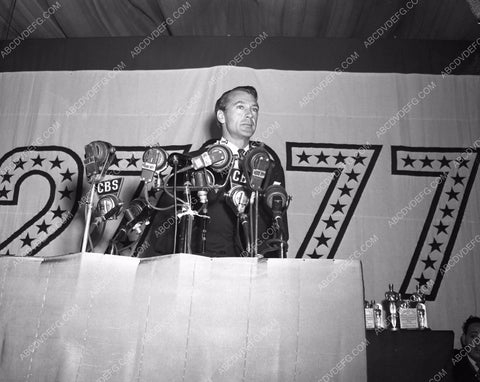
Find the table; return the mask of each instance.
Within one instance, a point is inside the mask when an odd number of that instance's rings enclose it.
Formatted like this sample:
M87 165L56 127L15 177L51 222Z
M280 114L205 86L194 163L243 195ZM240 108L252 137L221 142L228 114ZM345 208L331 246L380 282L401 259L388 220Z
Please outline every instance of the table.
M366 336L369 343L367 350L367 373L369 382L379 381L397 382L417 382L441 381L446 382L453 381L451 359L453 352L453 345L454 335L453 331L442 331L430 330L418 331L400 330L396 332L385 330L377 334L372 330L368 330Z

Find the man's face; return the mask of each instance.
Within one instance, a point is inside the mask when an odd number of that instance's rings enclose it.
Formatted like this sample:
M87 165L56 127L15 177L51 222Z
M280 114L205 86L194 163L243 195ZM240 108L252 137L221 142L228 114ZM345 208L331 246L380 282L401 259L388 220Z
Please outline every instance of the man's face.
M222 124L222 131L225 138L232 141L249 139L254 133L256 129L259 108L254 96L246 92L238 90L229 94L227 101L226 107L224 111L220 110L217 111L217 118Z
M463 339L463 346L469 345L472 349L469 354L471 358L475 360L476 362L480 362L480 323L474 323L469 325L468 330L466 334Z

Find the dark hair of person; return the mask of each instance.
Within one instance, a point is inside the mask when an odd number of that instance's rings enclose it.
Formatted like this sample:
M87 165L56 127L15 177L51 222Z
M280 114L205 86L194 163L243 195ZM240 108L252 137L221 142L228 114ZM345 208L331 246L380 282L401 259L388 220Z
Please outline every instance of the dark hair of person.
M258 96L257 92L255 88L251 86L239 86L234 88L223 93L220 97L216 102L215 107L215 116L217 115L217 111L220 110L224 111L226 109L227 101L228 103L228 98L231 93L235 91L242 91L252 95L255 99L256 102L258 100ZM217 119L217 125L221 126Z
M463 333L466 335L468 331L469 326L472 324L476 323L480 323L480 317L475 316L471 316L467 318L462 327Z

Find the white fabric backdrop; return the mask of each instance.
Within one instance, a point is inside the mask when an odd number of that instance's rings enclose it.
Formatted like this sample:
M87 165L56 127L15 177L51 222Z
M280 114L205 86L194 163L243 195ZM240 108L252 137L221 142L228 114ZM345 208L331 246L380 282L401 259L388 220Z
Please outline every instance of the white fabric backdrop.
M136 195L142 154L147 144L157 142L175 152L197 147L217 132L213 122L213 105L222 91L241 84L252 84L259 92L260 116L256 139L266 141L279 155L286 170L287 191L294 197L289 210L290 240L289 257L358 258L363 264L366 299L381 300L389 283L407 293L413 292L418 280L430 284L429 323L435 329L458 329L467 315L479 313L480 229L479 185L476 172L479 158L474 148L480 144L480 81L479 77L418 75L278 71L228 67L216 67L204 69L160 71L125 71L29 72L0 74L1 177L0 182L0 254L48 256L79 251L83 229L83 209L77 203L88 187L77 188L77 179L82 170L84 145L94 140L105 140L117 147L118 166L111 167L125 180L119 196L126 202ZM106 237L111 236L119 224L119 220L107 223ZM452 265L442 278L439 266L450 259ZM335 281L332 277L318 283L335 290ZM435 181L439 173L449 173L437 188ZM461 167L452 161L462 155L466 160ZM358 159L343 159L358 155Z

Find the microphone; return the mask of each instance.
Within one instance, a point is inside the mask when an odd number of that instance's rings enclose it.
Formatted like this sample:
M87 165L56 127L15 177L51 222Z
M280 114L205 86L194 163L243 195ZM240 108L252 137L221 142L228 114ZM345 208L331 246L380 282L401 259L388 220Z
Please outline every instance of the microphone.
M191 158L192 165L190 166L195 170L202 169L206 167L210 167L216 172L221 172L227 168L232 164L233 160L233 154L231 150L228 146L221 144L213 144L207 151L198 156Z
M230 191L226 194L226 198L227 202L237 215L244 214L247 207L249 203L249 194L244 187L240 185L236 185L230 189Z
M246 178L248 186L254 191L258 191L261 190L271 164L270 156L264 147L260 146L247 152L243 161L244 174Z
M251 252L251 242L249 224L249 220L248 216L245 212L247 206L249 202L249 197L248 193L244 187L240 185L236 185L230 189L230 190L226 195L226 199L227 203L234 211L238 217L243 228L244 237L247 250L247 252Z
M276 184L271 184L265 191L264 200L267 205L272 211L273 216L274 220L281 219L284 212L287 209L290 198L287 193L284 187L280 185Z
M115 152L115 148L109 143L102 141L93 141L85 146L85 157L84 161L86 174L89 183L94 182L100 181L108 167L112 164Z
M207 197L208 191L215 183L215 179L213 173L206 169L201 170L193 171L191 179L193 181L191 182L193 187L197 188L197 195L201 203L204 204L208 202Z
M109 194L103 196L98 200L96 210L96 216L90 228L90 235L95 231L95 229L108 220L115 219L118 217L122 210L123 204L117 196Z
M125 226L127 230L134 230L136 233L141 234L141 228L142 223L149 219L150 212L150 208L146 202L142 199L134 199L129 205L124 214L126 220L126 224Z
M182 168L186 166L190 161L190 159L187 155L179 153L174 153L170 154L167 161L168 165L169 165L174 168L176 167L178 168Z
M168 165L167 160L167 152L163 149L159 147L152 147L145 151L143 155L143 160L141 176L141 180L145 180L145 183L149 183L153 181L155 175L158 174L166 169Z

